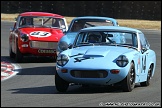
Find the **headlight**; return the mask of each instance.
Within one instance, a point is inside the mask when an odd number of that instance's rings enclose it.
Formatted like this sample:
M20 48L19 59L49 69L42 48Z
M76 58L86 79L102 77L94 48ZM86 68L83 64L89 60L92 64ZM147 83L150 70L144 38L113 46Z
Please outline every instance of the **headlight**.
M23 42L27 42L29 39L29 38L28 34L21 33L20 36L20 37Z
M58 43L58 49L63 51L68 49L68 44L66 42L62 41Z
M129 62L125 55L122 55L118 57L116 61L116 64L120 67L125 67L128 63Z
M69 60L68 56L67 56L63 54L59 54L57 58L57 64L60 66L64 66Z

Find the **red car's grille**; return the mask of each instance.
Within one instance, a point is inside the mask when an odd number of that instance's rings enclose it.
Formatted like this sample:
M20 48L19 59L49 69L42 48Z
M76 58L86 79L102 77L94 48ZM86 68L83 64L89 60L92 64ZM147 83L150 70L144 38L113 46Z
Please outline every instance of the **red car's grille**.
M44 42L36 41L32 41L30 42L30 46L31 48L44 49L56 49L57 47L57 42Z
M103 78L107 77L108 73L106 70L73 70L70 72L73 77L82 78Z

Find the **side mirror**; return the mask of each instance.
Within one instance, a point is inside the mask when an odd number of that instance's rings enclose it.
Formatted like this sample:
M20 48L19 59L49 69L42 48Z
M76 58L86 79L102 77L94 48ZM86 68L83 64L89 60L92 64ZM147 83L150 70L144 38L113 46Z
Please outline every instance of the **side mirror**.
M66 31L65 28L64 30L63 28L62 31L65 35Z
M15 21L17 21L17 17L15 17Z
M65 25L62 25L61 28L63 33L65 34L66 33L66 29Z
M72 44L71 43L68 47L70 50L72 48Z
M143 47L142 50L141 49L142 54L147 51L147 48L145 47Z
M13 27L10 27L10 32L11 32L15 29Z

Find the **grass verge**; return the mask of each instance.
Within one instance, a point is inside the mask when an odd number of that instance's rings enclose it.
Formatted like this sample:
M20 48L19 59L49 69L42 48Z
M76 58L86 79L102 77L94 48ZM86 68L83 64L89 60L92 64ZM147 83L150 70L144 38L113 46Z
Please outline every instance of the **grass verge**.
M154 21L146 20L142 20L130 19L132 20L128 19L116 19L118 22L120 26L131 27L131 28L144 29L149 29L160 30L161 28L161 21ZM5 20L6 21L14 21L15 19L18 15L19 14L5 14L1 13L1 21ZM68 24L70 24L71 20L75 17L69 17L65 16L66 19Z

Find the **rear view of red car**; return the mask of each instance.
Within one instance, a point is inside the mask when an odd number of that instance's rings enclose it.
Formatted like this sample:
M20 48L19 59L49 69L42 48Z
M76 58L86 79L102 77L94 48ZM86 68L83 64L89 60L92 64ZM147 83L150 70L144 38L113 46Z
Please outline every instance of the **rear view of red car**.
M44 56L51 57L54 59L56 59L57 55L56 51L57 45L57 43L64 34L68 29L68 26L66 20L63 16L56 14L44 12L26 12L19 14L13 27L10 28L9 45L9 52L10 58L15 58L16 62L22 62L24 56Z

